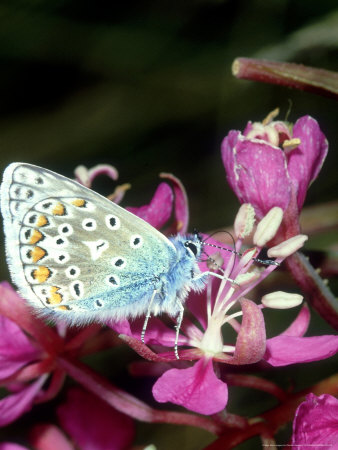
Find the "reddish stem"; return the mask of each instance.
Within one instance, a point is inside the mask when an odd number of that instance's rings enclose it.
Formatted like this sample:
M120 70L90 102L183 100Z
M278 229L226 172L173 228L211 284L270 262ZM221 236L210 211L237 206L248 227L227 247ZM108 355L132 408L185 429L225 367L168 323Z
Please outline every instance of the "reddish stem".
M63 386L66 375L64 371L65 370L56 369L52 374L51 380L49 384L47 389L45 391L41 391L36 401L36 403L43 403L53 399L58 394L62 387Z
M285 392L274 383L256 376L251 375L233 374L227 374L222 378L231 385L251 388L263 391L268 393L278 398L281 402L285 400L287 396Z
M293 419L296 410L299 404L304 401L306 395L311 392L318 396L322 394L329 394L334 396L338 395L338 375L334 375L311 387L296 394L290 395L284 403L269 411L264 413L260 416L249 420L249 425L244 429L238 429L228 430L215 441L206 448L206 450L228 450L234 448L241 443L255 436L274 436L278 430Z
M300 64L272 61L260 59L244 58L238 58L233 62L232 69L233 75L240 79L245 79L267 83L282 85L319 94L333 98L338 100L338 73L322 69L304 66Z
M210 419L187 413L174 412L154 409L149 406L135 397L109 383L105 378L101 376L79 361L64 357L58 357L57 359L60 366L74 379L91 392L116 409L140 421L156 423L168 423L182 425L189 425L204 429L214 434L221 434L222 427Z

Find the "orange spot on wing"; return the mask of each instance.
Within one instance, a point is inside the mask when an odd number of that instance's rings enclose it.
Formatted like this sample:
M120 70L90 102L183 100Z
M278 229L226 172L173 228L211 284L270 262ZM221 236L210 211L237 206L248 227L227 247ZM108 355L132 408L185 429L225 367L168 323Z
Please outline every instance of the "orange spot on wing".
M33 262L35 263L41 259L45 256L47 252L43 249L40 247L36 246L36 248L35 246L31 252L31 257Z
M72 201L72 204L77 207L84 207L86 205L86 201L83 199L76 199Z
M44 283L51 275L51 271L46 266L42 266L32 271L32 277L40 283Z
M65 207L62 203L58 202L53 209L52 212L53 215L57 215L61 216L65 215L66 212Z
M43 227L49 224L47 217L43 215L40 215L37 220L37 224L36 222L37 227Z
M43 234L39 231L37 230L33 230L33 232L30 238L29 244L35 244L41 240L43 239Z
M55 305L61 303L62 299L62 294L61 294L58 292L60 288L56 286L52 286L50 289L50 295L47 299L47 303L50 304Z
M65 311L66 310L70 310L70 307L65 305L63 305L56 308L56 309Z

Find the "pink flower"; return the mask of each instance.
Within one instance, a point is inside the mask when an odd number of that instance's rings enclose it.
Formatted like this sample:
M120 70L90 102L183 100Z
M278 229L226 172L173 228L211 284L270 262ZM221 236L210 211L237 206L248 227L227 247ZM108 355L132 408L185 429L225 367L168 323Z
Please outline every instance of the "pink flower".
M4 443L0 443L0 450L28 450L28 448L26 447L21 446L21 445L9 442L2 442Z
M134 439L135 432L133 419L119 412L97 397L90 393L79 388L75 387L70 389L67 393L67 397L57 408L57 417L62 429L53 424L43 423L39 423L32 428L29 434L29 443L34 449L41 450L73 450L76 448L80 448L84 450L104 450L108 448L112 450L122 450L130 447ZM9 444L8 450L12 450L11 446L16 450L15 444ZM18 450L22 448L18 446ZM7 450L5 446L3 450ZM2 450L1 443L0 450Z
M68 391L66 401L58 407L57 414L62 427L76 444L78 448L85 450L92 450L90 449L103 450L107 449L116 450L121 450L127 448L132 444L135 432L133 422L131 418L119 412L100 399L89 393L79 388L73 388Z
M41 349L37 348L17 324L4 316L0 316L0 334L1 338L0 343L0 379L3 380L9 377L26 365L36 360L41 357ZM5 292L12 289L8 284L2 283Z
M228 399L228 391L226 383L220 378L220 363L235 365L253 364L263 360L274 366L288 365L293 363L319 360L330 356L338 351L338 336L303 337L309 322L309 313L306 307L302 309L293 324L281 335L270 339L266 338L265 324L262 310L267 307L278 309L291 307L299 305L302 299L300 295L277 292L264 296L260 305L247 298L249 291L269 275L283 259L300 247L306 239L302 236L294 237L269 250L268 256L276 258L275 263L267 266L261 271L253 270L254 258L278 230L283 214L279 208L273 208L258 225L254 238L255 247L245 253L235 261L232 257L226 263L223 281L211 280L207 293L189 295L186 307L195 318L194 322L188 319L187 310L181 329L179 344L189 348L179 350L180 361L175 361L174 352L155 353L139 341L143 319L131 324L127 321L112 325L115 330L125 335L121 337L142 356L147 359L158 363L158 368L149 369L149 374L155 375L162 374L153 387L153 395L157 401L174 403L196 412L208 415L216 413L224 409ZM175 332L155 319L151 319L144 339L148 344L156 345L159 352L166 346L174 346ZM235 248L239 253L245 234L243 230L250 233L250 223L253 219L253 208L243 204L235 224L236 240ZM223 338L226 334L225 325L230 326L237 335L235 343L225 343ZM167 369L169 361L177 367ZM194 366L187 362L197 360ZM241 323L237 322L238 317L242 318ZM231 313L230 310L237 307L235 311ZM234 282L228 279L230 275Z
M188 199L183 185L178 178L171 174L161 172L160 177L171 182L172 188L165 182L160 183L150 203L139 207L126 207L126 209L149 223L157 229L161 229L169 221L174 209L174 220L170 227L166 230L166 234L175 233L186 233L189 218L188 207ZM76 181L90 188L95 178L101 175L106 175L112 179L117 180L119 175L115 167L106 164L102 164L88 169L84 166L78 166L75 170ZM113 193L108 198L119 204L130 185L126 185L118 186Z
M293 424L292 448L307 448L307 446L313 448L338 449L338 400L334 397L330 395L324 394L318 397L312 393L306 396L306 400L298 406Z
M55 425L41 423L34 426L31 430L29 434L29 442L34 449L35 450L75 450L75 446L71 443L62 431Z
M8 283L4 282L0 284L0 331L1 335L0 356L0 381L7 386L11 393L0 400L0 426L6 425L14 421L24 413L31 409L37 397L41 394L41 390L47 376L45 372L51 365L47 360L45 351L51 349L54 336L54 332L37 319L33 318L28 307ZM47 344L45 348L35 340L28 336L18 324L20 322L24 324L27 330L33 331L34 336L43 338ZM59 343L58 338L55 334L56 349ZM35 380L29 384L24 382L29 380ZM18 317L18 323L14 322Z
M270 120L274 117L269 117L262 123L248 123L243 133L233 130L223 139L221 151L228 181L241 203L249 203L253 205L258 218L262 218L272 207L277 206L284 210L284 224L287 228L287 234L283 229L284 238L299 234L298 216L303 205L308 187L317 176L327 155L328 143L316 120L309 116L304 116L297 120L293 127L284 122Z

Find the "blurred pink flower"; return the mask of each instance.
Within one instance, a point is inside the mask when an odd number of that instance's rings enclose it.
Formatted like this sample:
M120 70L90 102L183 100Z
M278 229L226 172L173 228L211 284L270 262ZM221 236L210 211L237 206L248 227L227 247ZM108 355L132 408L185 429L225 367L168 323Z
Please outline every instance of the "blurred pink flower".
M33 406L36 399L41 395L42 387L46 380L48 368L51 370L53 364L48 356L48 352L55 354L60 347L60 341L58 336L40 320L31 316L31 312L28 306L7 282L1 282L0 287L0 330L1 334L0 357L1 364L0 371L0 382L9 389L10 394L0 400L0 426L4 426L14 421ZM29 337L24 330L32 332ZM27 381L31 381L30 385Z
M61 430L55 425L41 423L34 426L31 430L29 434L29 442L31 446L34 450L76 450L75 446L74 446Z
M128 448L132 443L134 438L135 432L133 420L129 417L116 410L97 397L79 388L73 388L68 391L66 401L57 408L57 416L62 427L71 438L78 448L82 450L122 450Z
M26 447L24 447L18 444L10 442L4 442L0 443L0 450L30 450Z
M284 239L299 233L298 216L303 205L308 187L317 176L327 155L328 143L316 120L309 116L303 116L292 126L284 122L267 120L262 123L248 123L243 133L234 130L230 131L223 141L221 149L228 182L241 203L249 203L253 205L258 218L262 218L272 207L277 206L283 209L285 230L281 229Z
M314 394L310 393L304 402L299 405L296 412L293 424L292 449L301 448L322 448L334 450L338 450L338 400L334 397L328 394L324 394L318 397Z

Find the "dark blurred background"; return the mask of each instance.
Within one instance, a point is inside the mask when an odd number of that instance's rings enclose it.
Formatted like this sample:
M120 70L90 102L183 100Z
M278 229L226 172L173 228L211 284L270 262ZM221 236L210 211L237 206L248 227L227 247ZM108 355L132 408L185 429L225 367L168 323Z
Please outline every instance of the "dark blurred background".
M248 120L261 120L278 105L281 111L279 118L284 119L291 105L290 122L307 113L316 118L330 143L330 152L319 178L311 188L305 204L309 205L335 199L337 194L337 107L334 100L282 87L237 80L231 75L231 64L237 56L257 57L296 62L332 70L338 69L338 9L336 0L251 0L139 1L1 0L0 8L0 171L13 161L23 161L42 166L70 177L77 165L113 164L120 171L120 183L129 182L133 184L124 201L125 205L141 205L149 201L159 181L159 171L172 172L182 180L188 192L191 214L190 227L206 231L231 224L238 205L226 182L220 155L220 142L230 129L243 129ZM115 188L112 182L101 179L93 186L103 194L109 194ZM8 278L7 266L1 264L1 279ZM0 260L4 261L2 245Z
M336 189L336 106L333 100L281 87L236 80L231 74L231 63L236 56L258 57L297 62L333 70L338 67L338 10L336 1L287 0L265 1L146 1L130 2L82 1L2 0L0 4L0 171L11 161L23 161L39 165L71 177L77 164L92 165L105 162L115 165L120 173L120 181L133 183L125 201L126 206L148 202L157 185L159 171L172 172L181 179L187 189L191 205L191 225L205 231L231 223L237 203L226 184L219 149L222 138L231 128L242 129L248 120L262 120L268 112L278 106L281 110L280 119L284 118L291 104L290 122L308 113L318 119L331 144L331 152L319 180L310 192L307 204L334 198ZM96 187L107 194L114 186L102 179Z

